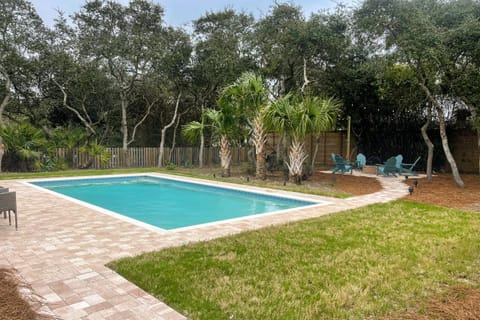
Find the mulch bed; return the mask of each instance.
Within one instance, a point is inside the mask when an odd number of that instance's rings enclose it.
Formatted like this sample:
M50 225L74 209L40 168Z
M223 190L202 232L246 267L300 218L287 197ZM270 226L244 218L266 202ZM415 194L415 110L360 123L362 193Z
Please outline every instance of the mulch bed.
M431 204L452 208L456 208L473 211L480 211L480 175L460 175L465 184L463 189L458 187L450 174L439 174L433 176L431 181L424 179L418 179L418 184L412 195L404 198L406 200ZM414 177L411 177L404 182L413 187Z
M343 192L351 194L356 196L368 194L377 192L382 190L381 185L376 178L372 177L356 176L348 174L334 174L328 173L316 172L313 176L309 177L308 182L319 183L330 185L334 190Z
M446 296L432 300L426 303L422 304L422 311L408 311L388 316L384 319L395 320L476 320L480 319L480 289L464 287L452 287Z
M54 319L45 315L41 315L34 310L35 308L39 307L38 302L34 301L34 300L27 302L26 298L19 293L19 288L28 287L28 286L20 281L15 275L15 270L4 268L0 268L0 320L41 320Z

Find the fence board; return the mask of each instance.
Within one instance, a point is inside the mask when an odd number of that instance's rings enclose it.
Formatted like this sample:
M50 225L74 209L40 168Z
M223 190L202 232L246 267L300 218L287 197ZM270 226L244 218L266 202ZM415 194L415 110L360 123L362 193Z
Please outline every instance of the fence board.
M83 153L77 148L72 149L60 148L56 149L56 154L57 160L66 162L70 166L76 168L86 167L91 162L90 168L96 169L103 168L105 169L126 167L126 159L124 159L122 148L118 147L110 147L105 149L111 154L109 162L103 164L98 157L92 157L87 153ZM346 154L346 132L329 132L321 134L317 156L315 160L316 164L330 164L331 160L330 153ZM176 147L172 152L171 148L166 147L164 151L164 164L172 163L178 166L198 166L199 147ZM130 167L156 167L158 164L159 148L153 147L133 147L128 149L127 156L129 157ZM219 152L219 147L210 147L204 149L203 160L205 166L215 165L220 163ZM232 147L232 164L235 165L249 161L248 154L251 147ZM276 145L280 140L278 136L270 135L267 140L267 150L269 154L276 150ZM314 149L314 139L308 138L306 141L306 150L311 154Z

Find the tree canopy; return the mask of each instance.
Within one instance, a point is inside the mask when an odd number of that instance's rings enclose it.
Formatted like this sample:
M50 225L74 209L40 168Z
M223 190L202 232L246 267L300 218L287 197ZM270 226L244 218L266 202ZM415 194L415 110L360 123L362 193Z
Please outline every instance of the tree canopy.
M133 0L126 4L103 0L88 0L69 20L60 13L53 28L46 27L28 0L4 0L0 5L0 127L28 123L41 131L48 140L57 128L82 128L88 140L111 146L157 146L162 135L162 145L176 142L185 146L194 142L173 129L188 123L200 128L202 144L216 144L207 135L220 128L207 125L205 118L245 123L252 130L265 103L254 100L286 101L287 97L330 97L341 102L336 121L338 128L346 127L346 117L350 116L359 151L382 160L398 152L409 158L427 153L420 129L428 121L428 133L435 147L434 168L441 169L447 160L455 173L455 162L448 148L447 129L465 124L478 132L480 149L480 81L478 75L480 59L480 4L473 0L450 1L430 0L365 0L352 9L341 5L329 11L318 11L307 17L302 8L291 3L274 3L269 12L258 18L247 12L238 12L230 8L215 12L201 13L188 30L165 23L163 6L145 0ZM261 78L261 95L248 97L236 91L255 92L255 88L241 88L241 75L251 73ZM248 133L235 131L233 125L228 130L237 135L231 142L249 145ZM246 104L240 115L237 108L227 109L236 104ZM302 119L294 129L300 130L306 125Z

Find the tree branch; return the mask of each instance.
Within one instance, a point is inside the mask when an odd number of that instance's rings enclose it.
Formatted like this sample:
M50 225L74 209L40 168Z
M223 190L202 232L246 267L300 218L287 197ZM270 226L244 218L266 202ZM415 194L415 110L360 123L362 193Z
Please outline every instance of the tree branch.
M5 109L9 102L11 94L11 86L12 84L10 78L7 73L2 70L0 70L0 73L4 76L6 80L5 85L5 95L0 105L0 126L4 125L3 124L3 114Z
M177 98L176 105L174 113L174 117L173 115L171 122L165 126L162 130L162 131L166 130L165 131L172 126L175 122L177 115L180 99L182 94L180 92Z
M307 62L305 58L303 58L303 63L304 61L303 68L303 74L304 82L301 88L301 92L304 93L305 88L307 87L310 82L307 77Z
M92 134L96 134L96 131L91 125L80 113L80 112L73 107L68 104L67 101L68 96L63 86L58 83L53 77L52 80L57 86L61 91L63 95L63 104L66 108L74 113L77 117Z
M152 103L148 103L147 101L147 109L144 115L137 123L134 127L132 132L131 139L127 142L127 146L131 144L135 139L136 131L139 126L144 122L150 113L152 106L156 103L157 103L159 99L155 99Z

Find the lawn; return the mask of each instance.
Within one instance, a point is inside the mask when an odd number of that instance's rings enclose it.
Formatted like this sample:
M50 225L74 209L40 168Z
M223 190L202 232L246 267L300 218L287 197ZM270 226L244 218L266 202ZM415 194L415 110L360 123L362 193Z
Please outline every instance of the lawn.
M454 285L480 287L480 215L476 213L402 201L385 204L379 204L309 220L166 250L112 262L109 266L142 288L193 320L204 319L353 319L380 318L390 313L418 307L419 302L445 292Z

